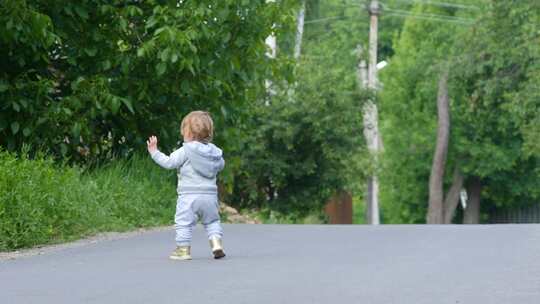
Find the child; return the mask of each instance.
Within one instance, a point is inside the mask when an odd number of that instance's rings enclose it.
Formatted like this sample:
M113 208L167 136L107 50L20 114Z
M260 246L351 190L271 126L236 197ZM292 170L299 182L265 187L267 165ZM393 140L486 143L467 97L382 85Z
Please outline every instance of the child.
M221 239L223 234L218 210L219 206L217 195L216 176L224 167L224 161L222 157L222 150L211 143L213 135L213 122L208 112L195 111L190 113L182 120L181 131L184 141L183 146L168 156L160 152L157 147L157 140L156 136L151 136L147 142L148 150L152 158L157 164L166 169L177 169L178 175L178 185L177 190L178 196L175 219L176 238L177 248L170 256L171 259L180 260L191 260L190 247L193 229L199 217L207 232L214 258L219 259L225 257Z

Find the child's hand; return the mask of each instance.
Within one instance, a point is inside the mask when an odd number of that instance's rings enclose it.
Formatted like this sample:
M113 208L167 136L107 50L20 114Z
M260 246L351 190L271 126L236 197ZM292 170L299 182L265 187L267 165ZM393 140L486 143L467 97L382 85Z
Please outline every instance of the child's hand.
M151 136L147 141L147 148L149 153L153 153L153 152L158 150L157 145L157 143L158 141L156 136Z

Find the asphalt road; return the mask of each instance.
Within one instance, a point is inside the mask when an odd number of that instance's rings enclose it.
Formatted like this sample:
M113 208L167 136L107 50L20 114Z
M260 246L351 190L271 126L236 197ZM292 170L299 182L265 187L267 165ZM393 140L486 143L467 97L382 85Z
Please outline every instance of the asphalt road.
M27 303L115 303L258 303L412 303L416 304L463 303L485 304L503 303L540 304L540 225L458 226L355 226L225 225L224 245L228 256L223 260L212 260L202 227L195 230L191 261L172 261L167 258L174 245L174 231L151 232L130 238L96 243L35 256L0 262L0 304Z

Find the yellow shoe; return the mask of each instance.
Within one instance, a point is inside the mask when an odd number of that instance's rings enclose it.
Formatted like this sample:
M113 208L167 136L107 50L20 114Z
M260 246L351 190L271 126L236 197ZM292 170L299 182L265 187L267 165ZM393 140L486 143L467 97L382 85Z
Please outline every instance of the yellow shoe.
M226 256L223 249L221 238L216 237L212 237L209 241L210 242L210 246L215 259L219 259L224 257Z
M192 258L190 254L190 246L177 246L177 247L170 256L169 258L175 260L191 260Z

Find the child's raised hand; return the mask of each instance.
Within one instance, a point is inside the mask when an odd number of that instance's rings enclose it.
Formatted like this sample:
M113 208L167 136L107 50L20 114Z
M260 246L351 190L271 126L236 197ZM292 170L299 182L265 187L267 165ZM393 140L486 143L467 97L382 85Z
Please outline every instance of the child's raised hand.
M157 150L157 143L158 141L156 136L151 136L147 141L147 148L149 153L152 153Z

